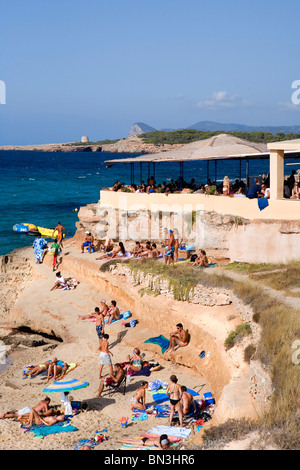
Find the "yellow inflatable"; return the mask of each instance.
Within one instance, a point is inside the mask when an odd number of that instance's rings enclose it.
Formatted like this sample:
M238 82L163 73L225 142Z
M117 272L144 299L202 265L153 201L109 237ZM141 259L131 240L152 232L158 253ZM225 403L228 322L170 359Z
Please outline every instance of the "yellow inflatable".
M37 231L38 229L36 225L29 223L24 223L21 225L24 225L28 227L29 229L29 231Z
M41 234L43 236L46 238L57 238L58 234L57 229L53 234L53 230L55 229L47 228L46 228L38 226L37 229ZM63 237L65 237L65 234L63 234Z

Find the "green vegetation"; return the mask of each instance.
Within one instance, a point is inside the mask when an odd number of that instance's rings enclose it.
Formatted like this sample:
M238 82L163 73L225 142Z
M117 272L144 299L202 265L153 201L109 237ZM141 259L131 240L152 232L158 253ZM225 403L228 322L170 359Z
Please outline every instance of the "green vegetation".
M224 343L225 347L226 351L227 350L235 346L242 338L251 334L252 332L250 325L247 323L243 323L240 325L238 325L234 331L230 332Z
M300 297L300 261L293 261L286 264L257 264L239 263L237 262L228 264L225 269L247 274L248 274L250 279L257 281L276 290L283 290L288 296Z
M295 272L295 276L299 278L300 263L296 262L285 265L269 265L264 264L252 265L244 263L233 263L223 270L222 275L214 272L208 275L201 270L195 270L183 263L167 266L160 263L154 263L150 260L127 260L126 264L133 271L138 285L139 271L148 272L168 280L170 285L175 287L173 296L179 300L188 299L188 293L198 284L214 287L220 287L230 290L246 305L250 305L253 312L253 321L259 324L261 331L260 342L256 349L252 344L244 353L244 359L249 361L252 356L257 359L271 371L272 383L274 390L270 405L262 417L253 422L240 420L227 422L221 427L216 427L204 432L204 446L211 446L219 434L224 439L224 429L226 429L227 441L257 428L263 434L271 436L274 443L281 449L300 449L300 396L299 392L300 374L300 365L295 364L292 360L292 345L295 340L300 340L300 309L292 308L284 302L284 293L282 300L276 300L265 291L261 279L254 274L266 272L265 279L272 279L273 273L279 288L281 283L276 276L286 270L285 277L289 274ZM225 348L236 342L241 335L249 334L251 330L249 324L245 323L227 337ZM236 281L226 276L226 269L235 269L254 276L253 280L258 282ZM293 273L284 286L292 284ZM150 286L150 291L155 292L155 286Z
M98 145L113 144L122 139L111 140L107 139L106 139L104 140L98 140L100 141L91 142L91 141L86 143L80 142L76 142L63 144L63 145L68 146L81 146L85 147L91 145Z
M218 135L224 133L222 130L213 132L209 131L199 131L192 129L183 129L185 130L169 131L153 131L138 135L139 138L145 143L149 143L157 145L172 144L185 144L200 140L204 140ZM285 134L279 131L276 135L269 132L263 133L265 132L226 132L227 134L256 143L264 143L281 141L295 139L300 139L300 134L293 134L295 133Z

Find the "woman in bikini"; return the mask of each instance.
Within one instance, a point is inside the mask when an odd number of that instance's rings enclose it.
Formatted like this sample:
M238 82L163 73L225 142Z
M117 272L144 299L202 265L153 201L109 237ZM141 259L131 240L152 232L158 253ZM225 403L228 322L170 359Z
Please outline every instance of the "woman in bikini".
M130 364L128 364L124 367L124 371L125 370L127 374L129 370L136 372L140 371L142 368L142 362L141 353L139 348L135 348L133 352L133 357L132 357L129 355L128 357Z
M130 402L131 402L130 406L131 410L136 409L140 409L138 410L144 411L146 410L145 399L145 392L148 387L148 383L147 381L143 381L140 388L136 391L134 395L131 399Z
M172 426L172 422L173 416L176 411L178 412L180 425L182 428L183 424L183 415L181 402L180 395L182 395L182 391L181 386L177 383L178 381L177 377L175 375L171 375L170 379L171 383L167 385L166 393L170 398L170 408L171 408L169 421L170 425L171 426Z
M123 439L118 441L118 442L127 444L131 444L137 446L153 446L157 447L161 450L165 450L170 449L170 442L167 435L166 434L162 434L158 439L153 439L146 437L141 438L143 439Z

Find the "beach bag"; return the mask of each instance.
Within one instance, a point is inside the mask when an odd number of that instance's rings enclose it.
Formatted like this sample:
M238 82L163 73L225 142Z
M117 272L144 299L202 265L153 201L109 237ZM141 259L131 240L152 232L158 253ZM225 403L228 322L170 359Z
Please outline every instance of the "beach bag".
M122 319L126 319L130 317L131 315L130 311L127 311L122 314Z
M195 261L198 256L197 254L193 254L190 259L192 262L196 262Z

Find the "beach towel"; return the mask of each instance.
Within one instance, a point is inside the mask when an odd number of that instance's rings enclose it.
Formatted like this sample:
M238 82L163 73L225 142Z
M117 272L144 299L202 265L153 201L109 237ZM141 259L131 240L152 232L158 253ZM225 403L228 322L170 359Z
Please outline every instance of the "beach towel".
M189 429L182 427L177 427L161 425L157 425L159 426L154 427L147 431L148 433L152 433L160 435L162 434L166 434L171 436L184 438L188 437L191 432L191 429Z
M127 374L127 375L132 376L145 376L147 377L151 375L150 365L144 365L140 371L135 371L129 370Z
M21 428L28 432L32 432L33 433L35 437L43 437L48 435L60 433L65 432L71 432L76 431L79 429L74 426L71 425L67 422L63 422L61 423L57 423L50 426L40 425L34 425L30 428L29 429L23 426L21 426Z
M162 390L158 390L158 392L153 394L153 400L157 403L163 403L170 400L169 396ZM191 389L187 389L187 392L191 393L194 396L198 396L199 394L193 390Z
M68 364L69 367L68 368L64 373L60 373L56 379L57 381L62 379L63 378L70 372L76 368L79 364L77 363L72 363Z
M83 446L87 446L92 448L98 445L98 442L92 440L86 439L81 439L75 446L74 450L81 450L79 449Z
M148 391L152 392L156 392L160 389L166 389L168 385L168 382L163 382L158 379L149 383L148 390Z
M162 335L158 335L160 336L150 338L143 342L147 343L151 343L156 344L161 347L162 354L163 353L165 353L169 346L169 340Z
M149 432L142 434L137 437L140 439L144 437L146 437L150 439L158 439L160 436L160 434L150 433ZM173 443L178 443L182 441L182 438L180 437L172 436L168 435L168 440Z
M260 210L260 211L266 208L269 204L269 202L267 198L259 198L257 199L258 203L258 206Z
M119 449L120 450L149 450L153 451L154 450L158 451L159 449L158 447L154 446L138 446L131 444L127 444L123 443Z

